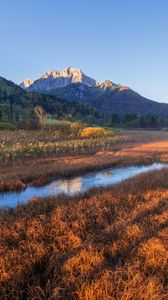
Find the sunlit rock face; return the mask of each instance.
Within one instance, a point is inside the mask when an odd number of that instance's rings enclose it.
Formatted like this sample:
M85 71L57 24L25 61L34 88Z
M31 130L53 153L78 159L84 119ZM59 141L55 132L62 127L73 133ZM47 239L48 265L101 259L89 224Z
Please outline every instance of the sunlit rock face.
M38 79L34 81L30 80L25 80L20 86L30 92L38 92L49 91L58 88L64 87L70 84L75 83L82 83L87 85L88 86L93 87L98 85L97 81L87 76L79 69L75 69L71 67L67 67L61 71L52 69L44 74Z
M27 88L34 83L34 81L30 79L26 79L19 85L24 89L26 89Z
M118 85L109 80L105 80L100 86L100 88L105 90L108 89L116 89L114 88L121 86L119 85Z

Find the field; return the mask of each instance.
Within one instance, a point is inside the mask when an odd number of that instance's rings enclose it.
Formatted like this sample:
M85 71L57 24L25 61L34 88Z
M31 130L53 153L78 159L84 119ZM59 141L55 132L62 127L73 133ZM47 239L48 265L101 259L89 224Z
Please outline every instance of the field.
M0 299L23 300L27 299L54 300L60 299L83 300L168 300L168 168L160 170L140 175L115 186L107 188L94 188L85 193L70 197L64 195L39 199L34 198L25 206L20 205L15 209L0 212ZM136 164L146 164L157 161L168 162L168 138L166 132L130 131L117 131L110 137L68 139L68 137L55 137L51 131L46 137L46 132L35 132L19 131L21 132L7 132L3 141L0 174L1 191L17 188L18 182L18 189L31 182L39 186L54 177L65 177L83 173L92 170L101 169L112 166L120 166ZM58 149L59 154L54 150L45 154L43 149L28 156L24 155L24 145L32 144L28 151L40 143L48 144L52 143L52 149ZM79 148L72 153L70 147L62 154L62 143L75 143L80 142ZM15 150L16 140L21 150ZM83 150L83 141L87 146ZM16 159L12 156L17 152ZM10 149L12 154L8 155Z

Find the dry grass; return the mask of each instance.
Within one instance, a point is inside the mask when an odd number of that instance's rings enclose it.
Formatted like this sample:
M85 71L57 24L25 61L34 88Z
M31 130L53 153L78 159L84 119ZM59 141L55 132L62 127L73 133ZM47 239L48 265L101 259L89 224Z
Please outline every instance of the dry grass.
M74 136L68 135L58 136L57 132L53 131L52 132L44 131L35 132L23 131L16 131L12 132L6 132L0 133L0 165L9 164L18 161L27 161L33 159L51 157L55 156L60 157L70 155L91 154L103 149L108 149L115 144L120 143L130 142L135 140L134 136L130 134L112 134L112 132L110 136L105 135L98 136L93 138L89 136L87 137ZM104 133L109 132L109 131L101 129Z
M96 300L168 300L168 191L168 169L151 172L150 175L144 174L117 186L106 189L96 189L74 198L62 196L38 200L34 199L26 206L21 206L16 209L0 213L0 245L1 256L0 261L1 299L48 299L55 300L59 299Z
M32 132L24 130L19 130L11 132L5 131L0 131L0 166L9 165L16 162L23 162L29 161L33 159L57 157L67 156L74 155L83 155L94 154L99 151L109 151L119 144L141 143L145 142L166 140L168 140L167 133L163 132L125 131L117 131L113 132L101 128L98 130L102 132L108 133L110 132L110 136L106 136L106 134L100 137L94 138L81 138L77 136L65 135L62 137L58 136L57 132L53 131L36 131ZM99 129L93 128L89 128L89 132L96 131ZM88 128L83 129L83 130L87 132Z
M168 162L168 156L167 151L168 145L168 141L163 141L159 142L144 143L139 145L132 145L131 143L114 145L111 151L100 151L94 154L90 155L67 156L63 157L42 158L36 159L29 159L28 161L20 162L16 162L11 165L3 165L0 169L0 191L19 189L24 188L26 183L34 183L34 185L39 186L44 184L53 178L60 177L65 177L79 175L89 171L100 170L108 167L129 165L146 164L151 163L155 161Z
M0 191L11 190L18 189L18 182L22 183L19 188L24 188L25 184L33 182L34 185L38 186L42 185L47 182L53 178L62 177L66 177L78 175L89 171L100 170L105 168L114 166L145 163L149 163L153 161L152 157L145 155L145 157L140 158L138 157L133 159L130 157L125 158L125 156L121 157L114 154L110 155L99 154L99 155L76 156L72 156L60 158L53 158L33 160L24 163L18 163L11 166L3 166L0 170Z
M89 139L71 139L65 134L64 138L60 138L57 131L53 130L49 131L33 131L20 130L16 131L0 131L0 191L23 189L27 183L33 183L38 186L43 184L55 177L63 177L72 176L94 170L110 167L117 165L148 163L154 160L160 160L162 155L162 160L167 160L167 153L164 158L163 153L157 153L157 155L150 149L147 151L137 151L130 150L130 145L137 145L137 142L142 144L146 141L162 141L167 139L167 133L163 132L133 131L116 131L114 136L108 137ZM72 123L73 132L79 129L76 123Z

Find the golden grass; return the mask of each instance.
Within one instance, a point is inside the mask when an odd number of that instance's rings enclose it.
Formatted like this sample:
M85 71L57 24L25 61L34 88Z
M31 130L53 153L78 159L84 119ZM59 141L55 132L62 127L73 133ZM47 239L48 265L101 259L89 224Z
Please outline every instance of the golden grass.
M16 209L0 213L0 281L1 299L36 299L109 300L168 300L168 188L168 169L160 170L140 175L117 186L105 189L96 189L75 197L67 197L63 195L39 200L34 198L27 206L20 206Z

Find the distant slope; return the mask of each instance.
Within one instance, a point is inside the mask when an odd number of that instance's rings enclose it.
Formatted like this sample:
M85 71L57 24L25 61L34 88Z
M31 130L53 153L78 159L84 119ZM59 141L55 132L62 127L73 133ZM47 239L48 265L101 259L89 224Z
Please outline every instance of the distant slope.
M122 114L120 115L126 114L151 115L168 116L168 104L156 102L143 97L137 93L130 89L126 87L119 86L112 84L109 86L103 87L103 85L94 87L90 87L79 83L75 83L77 84L72 84L67 86L63 88L52 90L49 93L53 95L58 95L65 98L70 101L77 101L81 103L85 103L101 111L102 112L110 114L115 113Z

